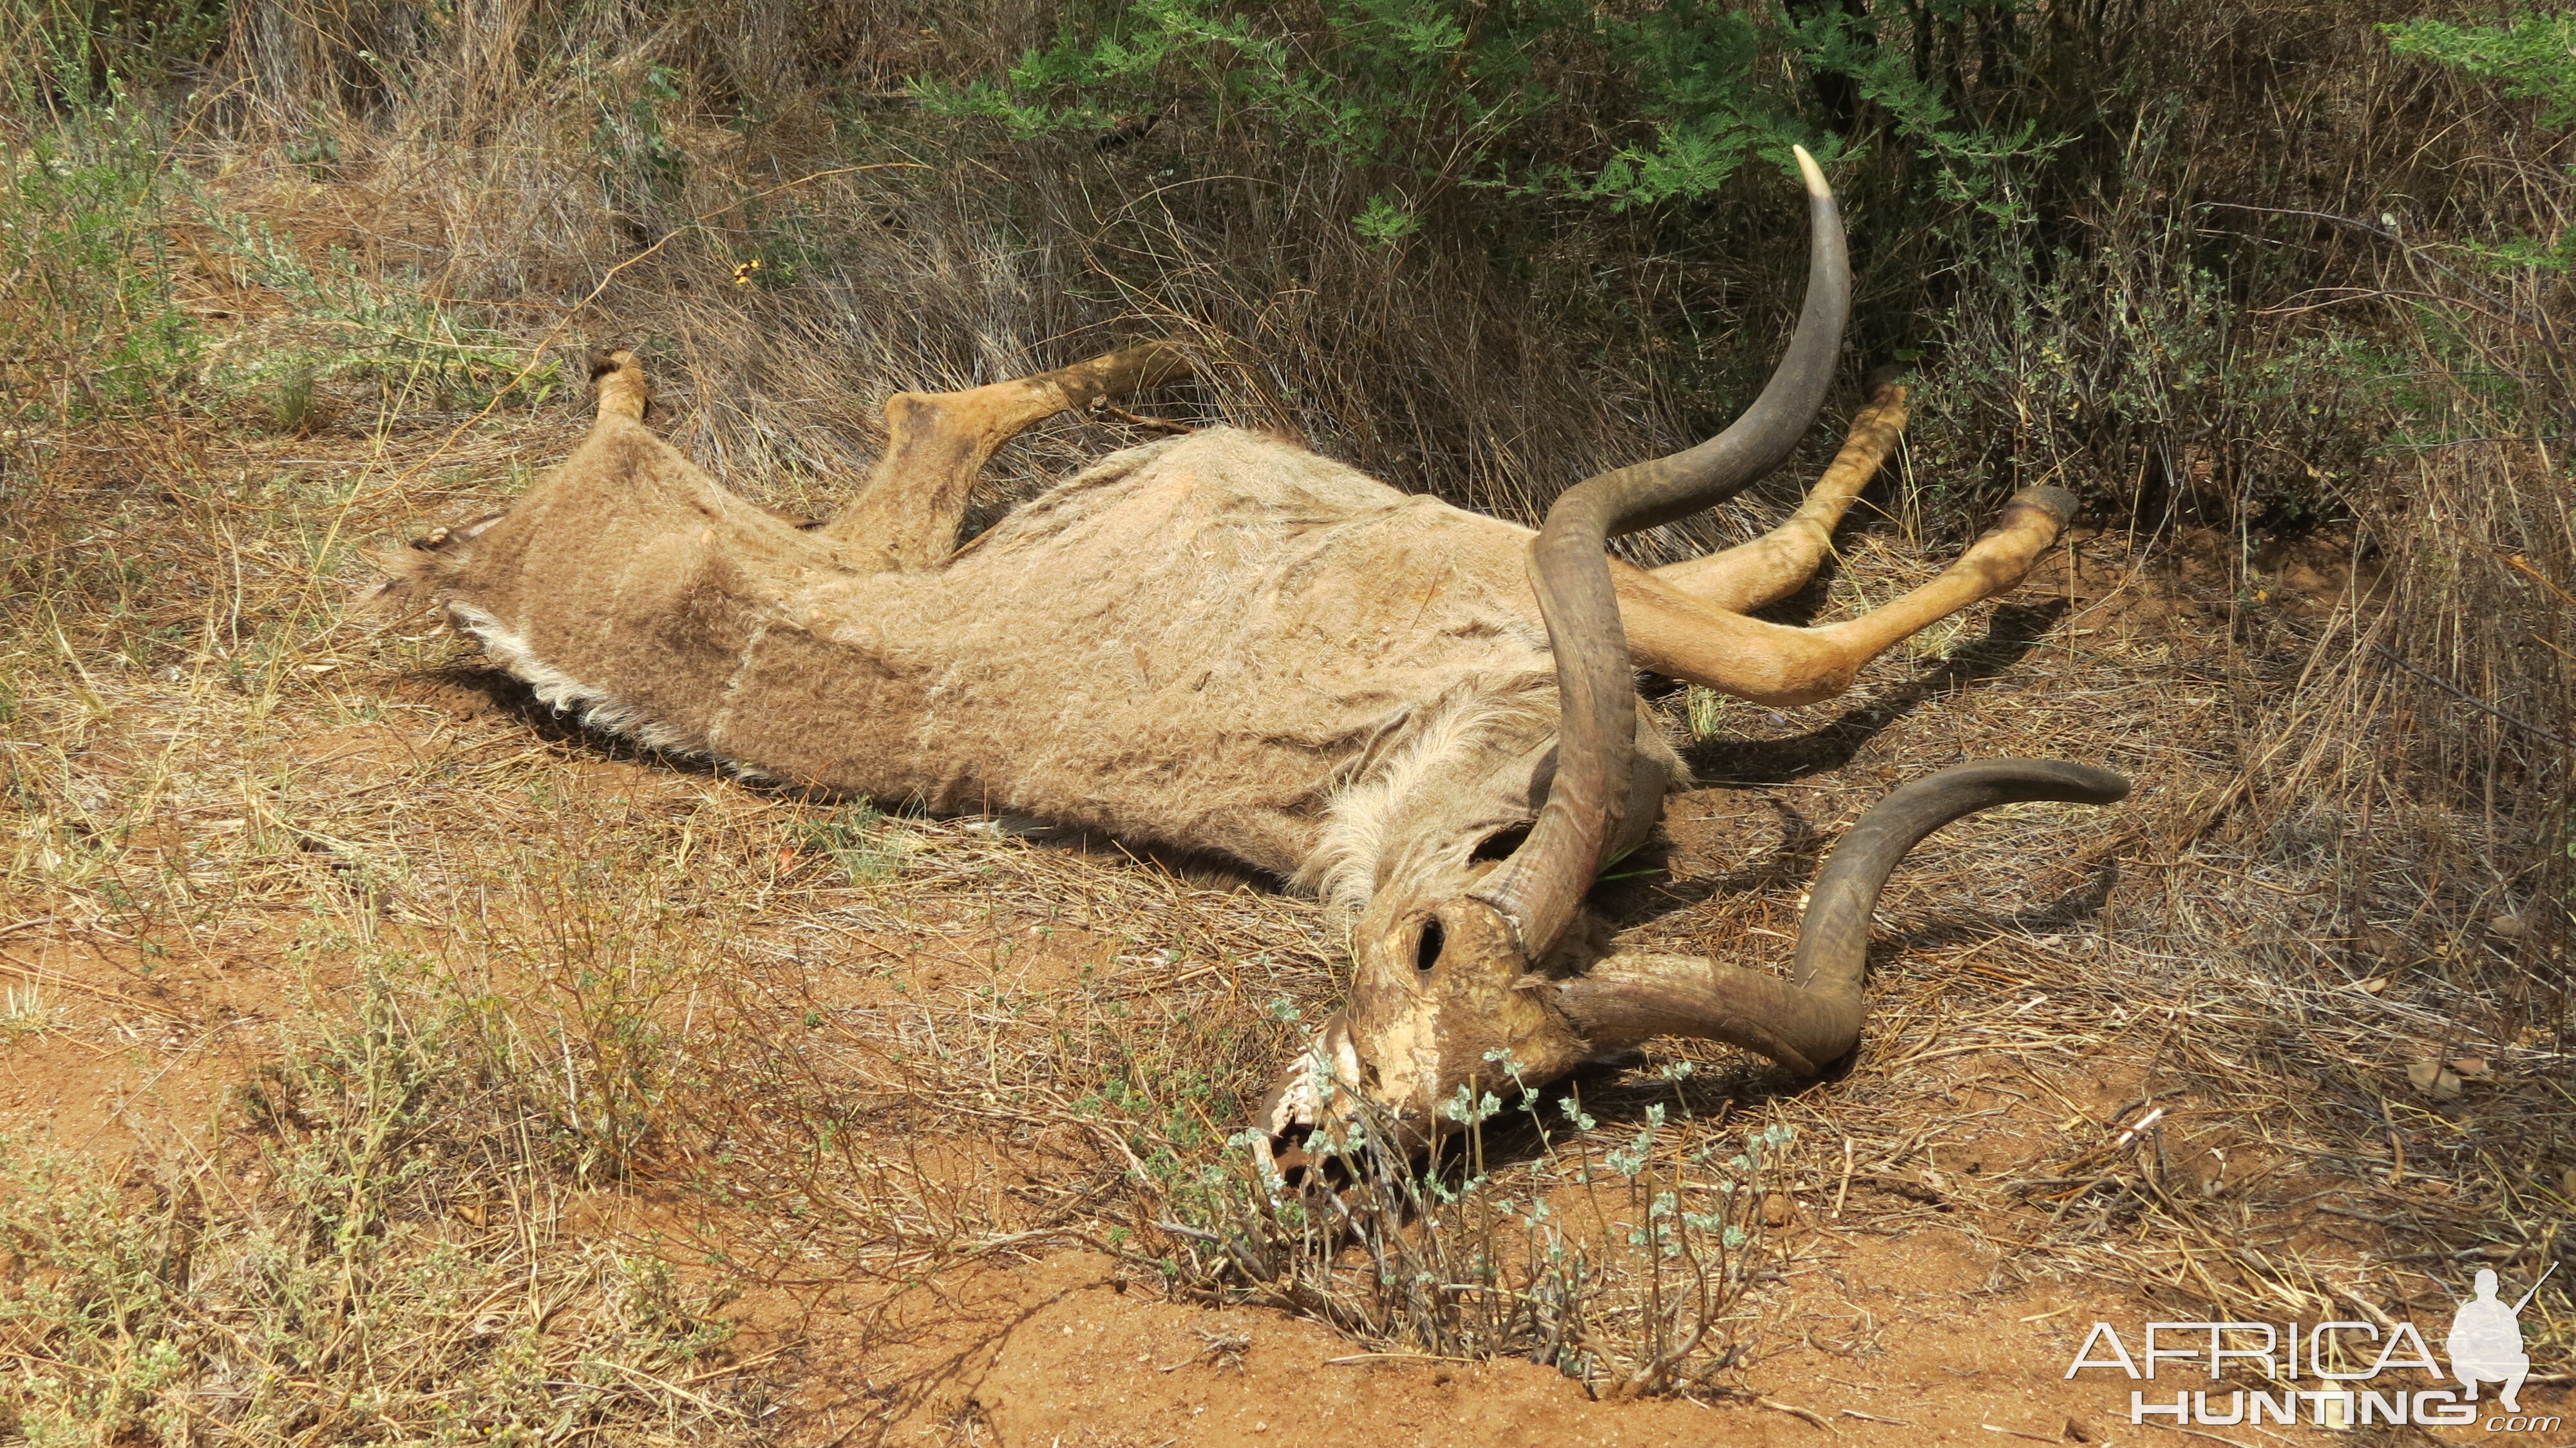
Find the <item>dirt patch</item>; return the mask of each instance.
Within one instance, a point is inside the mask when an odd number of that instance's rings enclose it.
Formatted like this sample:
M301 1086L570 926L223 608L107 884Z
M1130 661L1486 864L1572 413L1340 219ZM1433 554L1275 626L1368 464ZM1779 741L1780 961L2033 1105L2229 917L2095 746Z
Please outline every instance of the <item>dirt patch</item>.
M1031 1268L1032 1308L994 1347L991 1362L971 1384L970 1397L1004 1444L1128 1445L1180 1440L1236 1448L1290 1440L1356 1448L1390 1441L1471 1444L1531 1441L1672 1444L1707 1442L1722 1422L1727 1441L1776 1442L1774 1426L1702 1406L1671 1403L1595 1404L1561 1374L1524 1363L1443 1363L1370 1353L1318 1325L1242 1308L1207 1311L1124 1290L1114 1263L1078 1256L1047 1260Z
M29 928L0 943L0 968L7 991L7 1024L0 1032L0 1131L36 1127L66 1145L111 1157L172 1134L202 1144L229 1092L276 1052L276 1025L289 1009L298 982L275 951L250 941L214 942L191 956L147 956L130 947L42 934Z

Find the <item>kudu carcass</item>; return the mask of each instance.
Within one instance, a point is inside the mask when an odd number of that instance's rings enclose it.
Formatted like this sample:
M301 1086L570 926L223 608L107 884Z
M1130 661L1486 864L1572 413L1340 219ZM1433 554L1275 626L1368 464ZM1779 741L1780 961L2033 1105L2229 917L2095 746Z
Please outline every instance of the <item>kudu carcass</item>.
M1352 998L1272 1092L1259 1121L1284 1158L1315 1129L1373 1115L1419 1146L1461 1087L1542 1082L1659 1034L1718 1038L1809 1073L1843 1058L1858 1042L1865 941L1878 888L1913 842L1963 813L2014 800L2114 801L2126 782L2080 764L2013 760L1952 769L1898 789L1849 832L1814 888L1789 979L1696 957L1621 952L1583 912L1599 864L1640 844L1685 770L1635 694L1637 668L1772 704L1837 694L1866 660L1928 624L2017 583L2073 505L2058 489L2032 489L1935 581L1863 617L1803 630L1745 616L1811 577L1841 511L1875 470L1902 423L1902 391L1881 388L1834 465L1790 523L1756 543L1648 572L1608 557L1606 538L1704 509L1776 466L1812 421L1827 389L1848 307L1849 279L1837 209L1821 174L1801 151L1813 229L1808 293L1785 359L1742 419L1697 448L1583 481L1557 499L1539 533L1392 487L1254 432L1212 428L1106 456L957 547L968 490L995 449L1037 421L1182 375L1179 352L1148 344L1016 382L891 399L889 447L845 511L807 530L733 496L643 426L647 387L627 353L604 364L596 426L574 456L504 514L423 538L397 557L390 600L433 602L497 664L594 726L775 779L950 812L1003 811L1142 843L1230 857L1323 896L1351 922Z

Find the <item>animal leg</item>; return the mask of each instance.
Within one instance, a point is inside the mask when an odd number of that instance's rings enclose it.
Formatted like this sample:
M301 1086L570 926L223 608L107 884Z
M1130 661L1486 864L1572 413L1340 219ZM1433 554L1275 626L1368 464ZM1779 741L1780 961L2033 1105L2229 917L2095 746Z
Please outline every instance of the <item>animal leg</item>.
M875 554L881 567L908 570L932 566L953 551L970 489L986 461L1015 435L1062 410L1087 409L1107 399L1184 376L1189 368L1180 350L1167 344L1151 342L1030 377L952 393L898 393L888 401L889 444L856 498L819 530L862 567Z
M2063 526L2076 501L2063 490L2044 486L2027 490L2012 501L1994 527L1937 578L1877 610L1831 625L1801 628L1773 624L1717 608L1640 569L1614 562L1614 580L1631 658L1638 667L1763 703L1805 704L1843 692L1867 660L1940 619L2014 586Z
M1879 385L1852 424L1845 443L1795 514L1769 534L1734 548L1652 570L1655 578L1715 609L1746 613L1793 593L1807 583L1831 549L1831 534L1848 507L1874 476L1892 449L1907 419L1906 388L1893 382Z
M615 419L639 421L643 418L650 395L639 360L631 351L618 350L592 355L591 372L597 392L595 425Z

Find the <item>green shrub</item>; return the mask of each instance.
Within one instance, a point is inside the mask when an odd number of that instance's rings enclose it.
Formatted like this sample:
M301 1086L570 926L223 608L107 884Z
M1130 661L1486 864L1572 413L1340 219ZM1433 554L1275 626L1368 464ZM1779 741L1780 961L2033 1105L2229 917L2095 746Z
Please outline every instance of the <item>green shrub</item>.
M1331 0L1319 10L1212 0L1137 0L1063 26L1051 45L1025 53L1001 81L919 82L920 92L937 114L998 119L1017 137L1090 132L1112 146L1183 102L1204 106L1215 133L1250 133L1367 179L1353 228L1371 239L1392 240L1412 231L1411 208L1460 186L1598 203L1614 209L1712 198L1756 155L1784 161L1789 144L1802 142L1829 158L1846 149L1790 75L1839 80L1884 114L1888 143L1962 162L2039 145L2030 126L1999 140L1972 134L1899 51L1862 43L1839 12L1797 19L1689 0L1677 5L1615 9L1551 0L1461 6L1442 0Z
M0 409L18 421L154 410L183 387L204 346L201 329L175 298L168 226L175 188L164 135L148 114L120 90L0 154L0 337Z
M482 406L518 377L526 351L514 337L469 323L428 294L417 273L374 279L348 253L334 248L321 268L311 264L288 238L230 212L212 197L198 196L200 212L251 283L276 293L290 305L290 315L279 324L240 331L225 343L209 346L206 380L219 395L264 397L280 423L292 427L311 406L315 383L341 380L374 382L388 402L404 397L438 407ZM541 403L560 383L559 369L551 361L530 372L509 396L525 404Z
M2543 101L2541 123L2557 127L2576 120L2576 15L2538 15L2519 18L2500 25L2465 25L2429 18L2384 25L2397 54L2423 58L2459 68L2468 74L2501 80L2508 95Z

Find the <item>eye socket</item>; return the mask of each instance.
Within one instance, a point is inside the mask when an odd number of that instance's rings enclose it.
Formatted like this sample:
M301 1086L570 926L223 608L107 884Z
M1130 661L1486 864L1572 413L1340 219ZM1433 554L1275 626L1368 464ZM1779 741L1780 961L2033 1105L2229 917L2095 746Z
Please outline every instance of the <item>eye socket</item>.
M1356 1182L1355 1164L1340 1154L1312 1154L1306 1149L1313 1128L1299 1125L1272 1139L1273 1154L1286 1185L1295 1191L1317 1188L1330 1193L1339 1193Z
M1531 826L1527 825L1516 825L1497 832L1487 837L1475 847L1470 856L1470 861L1500 861L1508 859L1528 838Z
M1444 927L1436 916L1426 920L1417 942L1415 963L1418 970L1427 974L1436 967L1445 941Z

